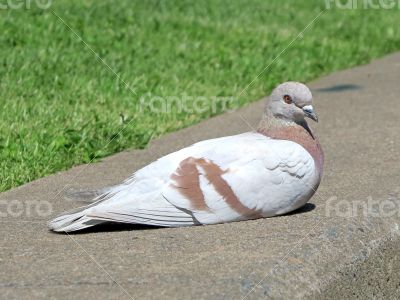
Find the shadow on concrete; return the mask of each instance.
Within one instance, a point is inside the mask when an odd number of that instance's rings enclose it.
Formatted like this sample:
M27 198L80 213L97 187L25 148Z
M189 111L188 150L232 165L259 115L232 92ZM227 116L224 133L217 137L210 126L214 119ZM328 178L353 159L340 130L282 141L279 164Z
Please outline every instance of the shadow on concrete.
M289 213L285 214L285 216L293 215L305 213L312 211L316 208L316 205L312 203L306 203L305 205L296 210Z
M99 224L98 225L77 231L72 232L68 232L69 235L75 235L92 233L109 232L135 231L136 230L152 230L156 229L165 228L165 227L156 226L139 224L130 224L110 222ZM61 232L52 232L50 233L57 234L65 234L67 233Z
M317 92L333 93L337 92L341 92L355 90L359 90L363 88L362 86L354 84L340 84L324 88L316 89Z
M166 227L138 224L129 224L109 222L107 223L99 224L89 228L74 232L70 232L67 234L73 235L86 234L90 233L111 232L131 231L140 230L154 230L163 228L167 228ZM305 205L298 209L284 215L287 216L305 213L312 211L316 208L316 205L311 203L306 203ZM51 232L54 234L66 234L61 232Z

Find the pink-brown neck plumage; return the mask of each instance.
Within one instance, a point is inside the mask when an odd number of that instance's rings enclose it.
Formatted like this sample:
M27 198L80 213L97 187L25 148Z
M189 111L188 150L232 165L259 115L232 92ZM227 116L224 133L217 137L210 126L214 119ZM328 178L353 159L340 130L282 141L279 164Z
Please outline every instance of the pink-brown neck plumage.
M305 121L302 125L289 121L283 120L275 117L268 113L262 120L257 131L260 133L273 139L282 140L287 140L292 141L300 145L308 151L313 158L320 177L322 177L324 160L324 154L321 146L316 136L312 132Z

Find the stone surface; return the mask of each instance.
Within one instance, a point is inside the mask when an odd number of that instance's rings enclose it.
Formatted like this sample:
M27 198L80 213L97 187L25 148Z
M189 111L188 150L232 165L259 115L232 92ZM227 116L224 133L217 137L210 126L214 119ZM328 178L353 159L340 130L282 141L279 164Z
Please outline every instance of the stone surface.
M400 264L398 255L400 211L400 142L399 101L400 54L394 54L367 65L336 73L309 84L313 91L320 124L310 124L319 134L326 156L325 174L322 184L310 204L294 214L267 219L203 227L154 229L135 226L106 226L80 234L61 235L48 232L46 222L55 215L78 205L62 198L68 189L85 189L118 183L140 167L163 155L199 140L248 131L247 121L252 127L257 125L264 104L261 100L238 111L219 116L154 141L146 150L122 152L96 164L80 166L33 182L1 194L0 294L2 299L167 299L227 299L300 298L311 296L317 299L400 297Z

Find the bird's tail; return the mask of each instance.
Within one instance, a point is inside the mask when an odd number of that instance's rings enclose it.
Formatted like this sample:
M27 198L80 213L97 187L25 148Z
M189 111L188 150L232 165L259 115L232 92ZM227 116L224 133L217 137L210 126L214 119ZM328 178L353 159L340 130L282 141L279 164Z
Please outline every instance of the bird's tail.
M94 226L95 225L103 223L108 221L101 218L94 217L88 213L93 212L93 207L109 199L109 196L112 195L112 189L115 187L107 187L102 189L96 190L83 191L73 192L66 195L66 199L84 202L89 204L86 206L80 207L62 214L58 216L49 222L48 223L48 227L52 230L56 232L66 232L75 231Z
M48 222L48 226L52 231L59 232L69 232L79 230L90 227L105 222L104 220L98 220L87 216L88 210L90 208L84 207L78 208L58 216L52 220Z

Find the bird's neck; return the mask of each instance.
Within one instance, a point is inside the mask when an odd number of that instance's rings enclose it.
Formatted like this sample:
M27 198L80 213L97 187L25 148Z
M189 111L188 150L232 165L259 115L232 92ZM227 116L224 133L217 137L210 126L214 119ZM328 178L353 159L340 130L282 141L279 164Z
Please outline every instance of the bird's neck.
M298 144L308 151L313 158L320 175L322 175L322 172L324 160L324 154L317 138L310 128L305 120L301 122L296 122L277 117L267 110L262 119L257 130L260 133L273 139L282 140L288 140Z

